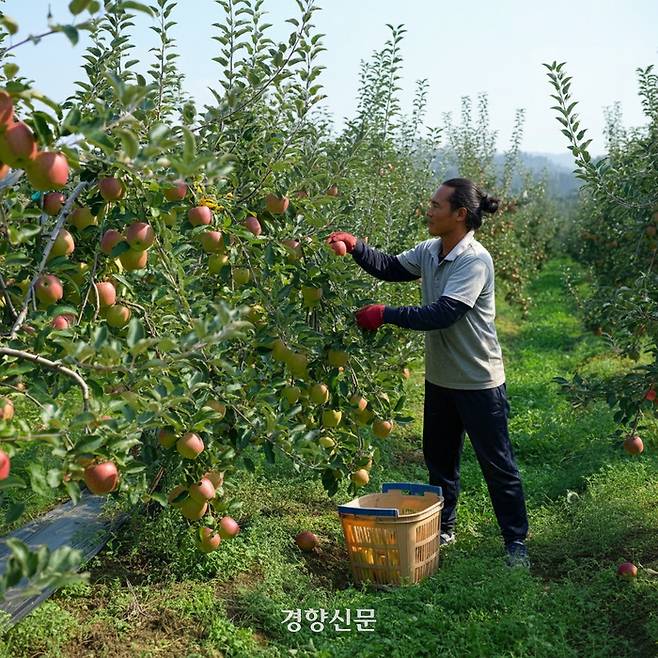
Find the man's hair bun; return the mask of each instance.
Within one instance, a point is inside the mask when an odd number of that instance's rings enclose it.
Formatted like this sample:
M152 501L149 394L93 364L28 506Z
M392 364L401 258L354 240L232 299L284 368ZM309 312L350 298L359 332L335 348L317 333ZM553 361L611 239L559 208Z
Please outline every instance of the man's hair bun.
M487 194L482 199L480 203L480 210L483 212L493 214L498 210L500 201L498 198L494 198Z

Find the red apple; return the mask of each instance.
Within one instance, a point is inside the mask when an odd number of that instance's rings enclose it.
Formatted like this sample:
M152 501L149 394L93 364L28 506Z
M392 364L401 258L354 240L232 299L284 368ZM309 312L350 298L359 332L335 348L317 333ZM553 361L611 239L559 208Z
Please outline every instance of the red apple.
M289 204L289 200L287 196L279 197L273 194L268 194L265 200L267 210L272 214L281 214L285 213L287 209Z
M43 196L43 210L47 215L52 216L58 215L66 200L65 195L59 192L51 192Z
M187 184L181 180L176 180L172 185L164 190L164 195L166 200L170 202L180 201L185 197L188 189Z
M253 235L258 236L261 234L262 230L259 220L255 216L250 216L245 219L245 226Z
M347 248L345 242L341 241L337 241L330 243L330 246L333 250L338 256L344 256L347 252Z
M52 320L51 325L54 329L59 330L65 330L69 329L72 324L74 320L69 316L71 315L61 314L58 315Z
M108 461L85 468L83 478L86 485L91 492L97 495L103 495L109 493L115 489L117 485L119 474L116 466L113 462Z
M108 229L103 235L100 244L100 248L101 252L110 257L112 251L117 244L123 240L123 236L122 233L114 229Z
M0 450L0 480L5 480L9 476L10 470L10 459L8 455L4 451Z
M179 439L176 444L176 448L180 455L187 459L195 459L204 449L204 444L201 438L195 433L188 432Z
M645 399L649 401L655 401L657 397L657 392L652 388L650 388L645 394Z
M637 577L637 568L632 562L626 562L619 565L617 572L618 576L623 578L630 579Z
M215 532L212 528L206 527L199 528L199 539L197 543L197 546L202 552L207 553L211 552L217 549L221 542L221 538L219 534Z
M212 222L213 217L212 212L207 206L198 206L188 210L188 218L192 226L210 225Z
M68 215L68 221L79 230L81 231L89 226L97 224L97 219L92 215L91 210L87 207L77 207Z
M199 502L204 502L215 497L215 489L209 478L202 478L200 481L190 486L188 490L190 497Z
M125 237L132 250L143 251L149 248L153 243L155 239L155 234L151 226L144 222L134 222L125 230Z
M124 197L125 189L121 181L114 177L106 177L99 179L98 186L102 198L106 201L116 201Z
M5 163L13 167L25 168L29 162L35 158L37 154L37 145L32 132L28 126L23 122L17 122L8 127L4 133L0 136L0 160Z
M390 433L392 429L392 424L390 421L379 419L373 423L373 433L379 438L386 438Z
M235 537L239 532L240 528L236 521L232 518L228 516L224 516L221 520L219 526L219 533L222 538L227 539Z
M202 247L206 253L223 253L224 249L224 244L221 231L207 231L201 234L200 240Z
M358 410L358 411L362 412L366 409L368 402L364 397L357 393L354 393L350 398L350 404L354 405Z
M73 237L67 230L62 228L57 235L48 257L49 260L59 256L70 255L75 249L75 243Z
M148 259L148 251L138 251L130 248L129 250L122 253L119 257L122 266L128 271L134 271L146 267Z
M108 326L119 329L125 327L129 322L131 315L130 309L122 305L115 304L107 309L105 317Z
M63 287L60 280L55 275L42 275L37 280L35 287L35 292L38 300L44 305L48 306L62 299L63 295Z
M625 451L630 455L634 455L642 453L644 448L642 440L638 435L628 435L624 441L623 446Z
M302 249L299 241L291 239L287 239L282 241L282 243L288 251L288 260L291 262L298 261L302 254Z
M303 531L296 535L295 542L299 548L303 551L307 552L311 552L318 544L318 540L317 536L313 533L309 531Z
M36 154L33 160L29 161L27 165L27 173L28 179L33 188L40 191L46 191L53 188L57 189L63 187L67 184L69 175L69 168L67 159L65 155L61 153L43 151Z
M105 308L113 306L116 302L116 290L114 285L108 281L103 281L95 284L99 300L100 308Z
M9 421L14 417L14 406L11 400L7 398L0 398L0 420Z

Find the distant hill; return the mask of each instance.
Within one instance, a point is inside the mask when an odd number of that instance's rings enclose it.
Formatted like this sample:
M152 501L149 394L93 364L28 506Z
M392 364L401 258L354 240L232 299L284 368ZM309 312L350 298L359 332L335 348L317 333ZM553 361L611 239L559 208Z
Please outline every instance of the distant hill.
M575 167L573 156L569 153L554 153L520 152L519 159L521 168L529 172L535 180L546 176L549 195L560 198L571 198L576 195L582 183L572 172ZM522 177L517 171L512 180L512 192L517 193L522 191L523 181ZM501 176L504 166L504 154L499 153L494 156L494 161ZM458 171L453 167L449 167L445 174L446 178L458 176ZM445 152L437 154L437 164L445 156Z

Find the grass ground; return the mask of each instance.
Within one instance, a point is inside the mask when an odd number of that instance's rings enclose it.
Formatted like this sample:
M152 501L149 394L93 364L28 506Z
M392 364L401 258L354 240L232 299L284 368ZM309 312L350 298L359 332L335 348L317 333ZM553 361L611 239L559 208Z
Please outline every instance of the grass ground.
M105 656L133 658L141 656L317 656L321 657L498 656L592 657L655 656L658 652L658 576L658 499L658 441L656 433L645 441L646 449L641 457L629 458L609 437L615 428L610 411L603 403L574 411L550 380L580 368L610 374L626 366L608 353L602 340L585 333L561 281L565 261L551 261L530 290L536 304L525 322L499 298L498 330L504 350L511 407L510 430L526 493L531 527L528 543L533 565L529 572L504 567L503 548L482 477L468 441L465 448L456 544L442 551L439 572L416 586L380 591L353 587L335 504L349 499L344 489L330 501L317 482L308 481L285 463L262 467L253 475L245 475L238 485L245 503L239 536L212 555L198 556L187 537L179 547L172 538L181 520L175 513L135 519L90 565L90 583L63 590L5 635L0 653L9 656ZM367 491L376 491L385 480L427 481L420 446L423 389L422 364L417 364L408 386L413 422L380 443L382 459L373 469ZM331 624L313 633L306 622L298 633L287 630L283 610L337 610L371 608L377 617L374 631L336 632ZM301 529L312 529L322 540L317 554L301 554L292 539ZM641 566L638 578L631 583L615 577L617 564L628 559Z

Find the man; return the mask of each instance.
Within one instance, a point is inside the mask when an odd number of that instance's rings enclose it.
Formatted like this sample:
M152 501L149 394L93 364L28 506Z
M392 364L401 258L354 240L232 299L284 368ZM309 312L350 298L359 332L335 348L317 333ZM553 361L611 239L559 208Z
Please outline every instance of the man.
M485 479L507 552L507 563L511 566L529 566L526 539L528 526L524 495L508 432L508 405L502 354L495 328L494 266L490 254L473 236L482 223L482 213L496 213L499 201L480 191L469 179L456 178L445 181L432 196L427 213L428 231L433 237L396 256L377 251L349 233L333 232L326 242L343 241L358 265L377 278L388 281L409 281L421 278L423 306L393 307L377 304L365 306L356 313L357 322L363 329L376 330L384 323L392 323L404 328L425 331L425 393L423 427L423 453L429 473L429 484L442 486L444 498L440 544L455 542L456 507L460 485L460 460L466 431L469 436Z

